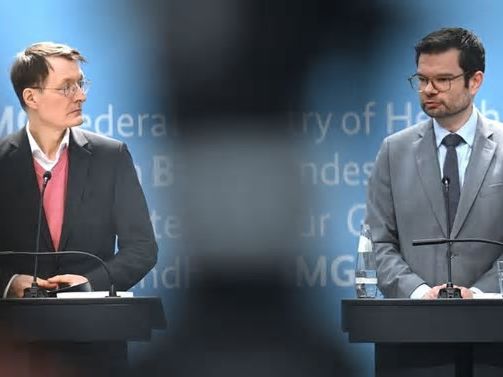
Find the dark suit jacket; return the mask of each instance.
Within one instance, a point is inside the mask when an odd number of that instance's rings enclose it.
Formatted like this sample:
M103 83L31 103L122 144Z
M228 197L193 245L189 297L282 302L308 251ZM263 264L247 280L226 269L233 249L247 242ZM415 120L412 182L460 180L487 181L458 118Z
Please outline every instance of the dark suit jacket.
M156 263L157 247L144 196L130 155L124 143L74 128L70 131L69 152L69 169L63 226L59 250L69 250L88 251L104 259L110 269L117 289L127 290L140 280ZM25 128L0 140L0 250L34 251L38 208L40 200L29 142ZM108 289L108 280L104 270L92 258L70 256L40 257L39 276L43 278L66 273L86 275L95 291ZM0 295L13 273L33 275L33 258L17 256L0 259ZM40 246L40 251L54 251L46 220L43 216ZM116 241L119 252L115 255Z

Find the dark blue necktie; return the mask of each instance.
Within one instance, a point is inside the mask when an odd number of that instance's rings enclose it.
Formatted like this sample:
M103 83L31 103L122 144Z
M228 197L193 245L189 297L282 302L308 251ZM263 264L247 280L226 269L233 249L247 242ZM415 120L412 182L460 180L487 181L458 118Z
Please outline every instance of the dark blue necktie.
M450 228L451 231L458 205L460 196L460 187L458 161L456 147L464 141L462 137L456 134L452 133L443 138L442 143L447 149L446 157L444 162L443 171L443 175L449 179L449 206Z

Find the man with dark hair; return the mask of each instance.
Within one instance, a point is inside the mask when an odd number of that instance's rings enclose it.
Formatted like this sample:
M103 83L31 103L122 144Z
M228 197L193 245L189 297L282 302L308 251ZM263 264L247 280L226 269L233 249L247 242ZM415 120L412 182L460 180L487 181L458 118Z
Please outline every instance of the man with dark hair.
M421 54L435 54L444 52L450 49L455 49L459 51L459 57L458 61L460 67L465 74L465 86L468 87L469 79L477 71L485 72L485 50L481 41L475 34L468 30L460 28L444 28L429 34L415 45L416 57L416 65L418 65Z
M447 278L446 245L412 247L412 240L424 238L462 238L479 237L503 241L503 232L500 221L503 210L503 125L485 118L475 107L473 101L483 82L485 66L485 52L479 38L470 31L460 28L444 28L427 35L416 46L417 72L409 78L411 86L418 92L422 110L432 118L385 138L379 153L369 185L366 220L370 226L375 244L379 286L385 297L436 298ZM502 253L500 247L476 244L458 243L452 245L452 281L460 287L462 298L472 298L474 293L499 291L496 264ZM449 199L445 201L442 180L449 183Z
M0 250L35 251L40 195L45 173L50 170L52 177L46 186L41 226L40 251L53 251L76 250L94 253L106 261L117 289L127 290L140 280L156 263L157 247L145 199L126 144L75 128L83 123L82 108L89 85L79 65L86 60L77 50L65 45L43 42L32 45L17 55L11 70L11 82L28 119L26 127L0 141ZM108 289L108 278L102 267L90 258L69 256L54 257L40 258L38 285L46 289L89 282L94 290ZM0 292L5 297L21 297L33 280L33 258L16 257L0 263ZM119 251L115 253L116 241Z

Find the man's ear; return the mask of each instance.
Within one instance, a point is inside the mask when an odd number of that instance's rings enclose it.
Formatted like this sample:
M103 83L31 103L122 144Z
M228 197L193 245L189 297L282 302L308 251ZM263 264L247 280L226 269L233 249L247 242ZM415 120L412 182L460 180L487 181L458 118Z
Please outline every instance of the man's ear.
M23 91L22 96L23 94L23 99L26 105L26 107L33 109L37 109L38 107L38 98L37 93L36 93L34 88L25 88Z
M481 86L483 82L484 77L484 73L482 71L478 71L473 74L469 81L469 88L470 92L473 96L477 93Z

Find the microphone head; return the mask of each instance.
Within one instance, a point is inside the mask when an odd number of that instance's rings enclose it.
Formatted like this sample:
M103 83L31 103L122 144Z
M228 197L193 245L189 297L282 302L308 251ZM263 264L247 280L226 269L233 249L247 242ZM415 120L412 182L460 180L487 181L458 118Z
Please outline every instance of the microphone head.
M447 185L449 185L450 181L449 177L445 176L442 179L442 184L446 186Z
M51 179L52 175L51 171L45 171L43 175L43 178L45 182L49 181Z

